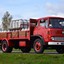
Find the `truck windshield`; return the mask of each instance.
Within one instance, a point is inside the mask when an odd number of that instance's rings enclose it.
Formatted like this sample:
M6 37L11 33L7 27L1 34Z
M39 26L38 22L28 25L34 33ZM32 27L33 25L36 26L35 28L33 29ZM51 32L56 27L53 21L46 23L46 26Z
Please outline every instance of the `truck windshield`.
M64 28L64 19L55 18L51 18L49 24L49 28Z

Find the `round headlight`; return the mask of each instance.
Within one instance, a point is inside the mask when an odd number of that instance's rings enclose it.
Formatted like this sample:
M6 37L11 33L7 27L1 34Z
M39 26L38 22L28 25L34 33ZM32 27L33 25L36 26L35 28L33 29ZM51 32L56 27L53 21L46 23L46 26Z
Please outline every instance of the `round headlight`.
M51 37L52 40L54 40L54 37Z

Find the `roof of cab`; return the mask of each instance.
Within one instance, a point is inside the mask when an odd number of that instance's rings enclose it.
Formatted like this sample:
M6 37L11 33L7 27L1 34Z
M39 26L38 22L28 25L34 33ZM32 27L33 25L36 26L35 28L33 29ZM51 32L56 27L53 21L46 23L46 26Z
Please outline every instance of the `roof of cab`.
M64 19L63 17L51 16L46 16L48 17L44 17L36 19L30 19L32 23L33 22L37 22L42 19L46 19L44 20L51 18L57 18Z
M39 20L44 19L53 18L59 18L64 19L63 17L52 16L48 16L46 17L36 19Z

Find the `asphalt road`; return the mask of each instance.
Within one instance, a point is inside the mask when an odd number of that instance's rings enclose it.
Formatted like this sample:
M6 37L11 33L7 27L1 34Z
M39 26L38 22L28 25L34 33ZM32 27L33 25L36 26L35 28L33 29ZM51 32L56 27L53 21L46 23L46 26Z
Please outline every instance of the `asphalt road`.
M17 53L28 54L37 54L33 51L32 51L29 53L23 53L20 51L12 51L12 53ZM45 52L42 54L57 54L59 53L52 51L54 52ZM0 53L3 53L1 50Z

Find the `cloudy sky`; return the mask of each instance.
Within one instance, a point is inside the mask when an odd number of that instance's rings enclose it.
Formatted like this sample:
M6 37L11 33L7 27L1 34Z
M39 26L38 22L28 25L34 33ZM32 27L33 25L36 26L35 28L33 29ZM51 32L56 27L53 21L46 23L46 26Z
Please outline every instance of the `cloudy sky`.
M26 19L31 18L37 18L47 16L52 16L50 15L54 16L53 15L57 16L61 16L64 17L64 0L0 0L0 22L3 16L6 11L10 11L9 12L13 17L13 19L28 18Z

